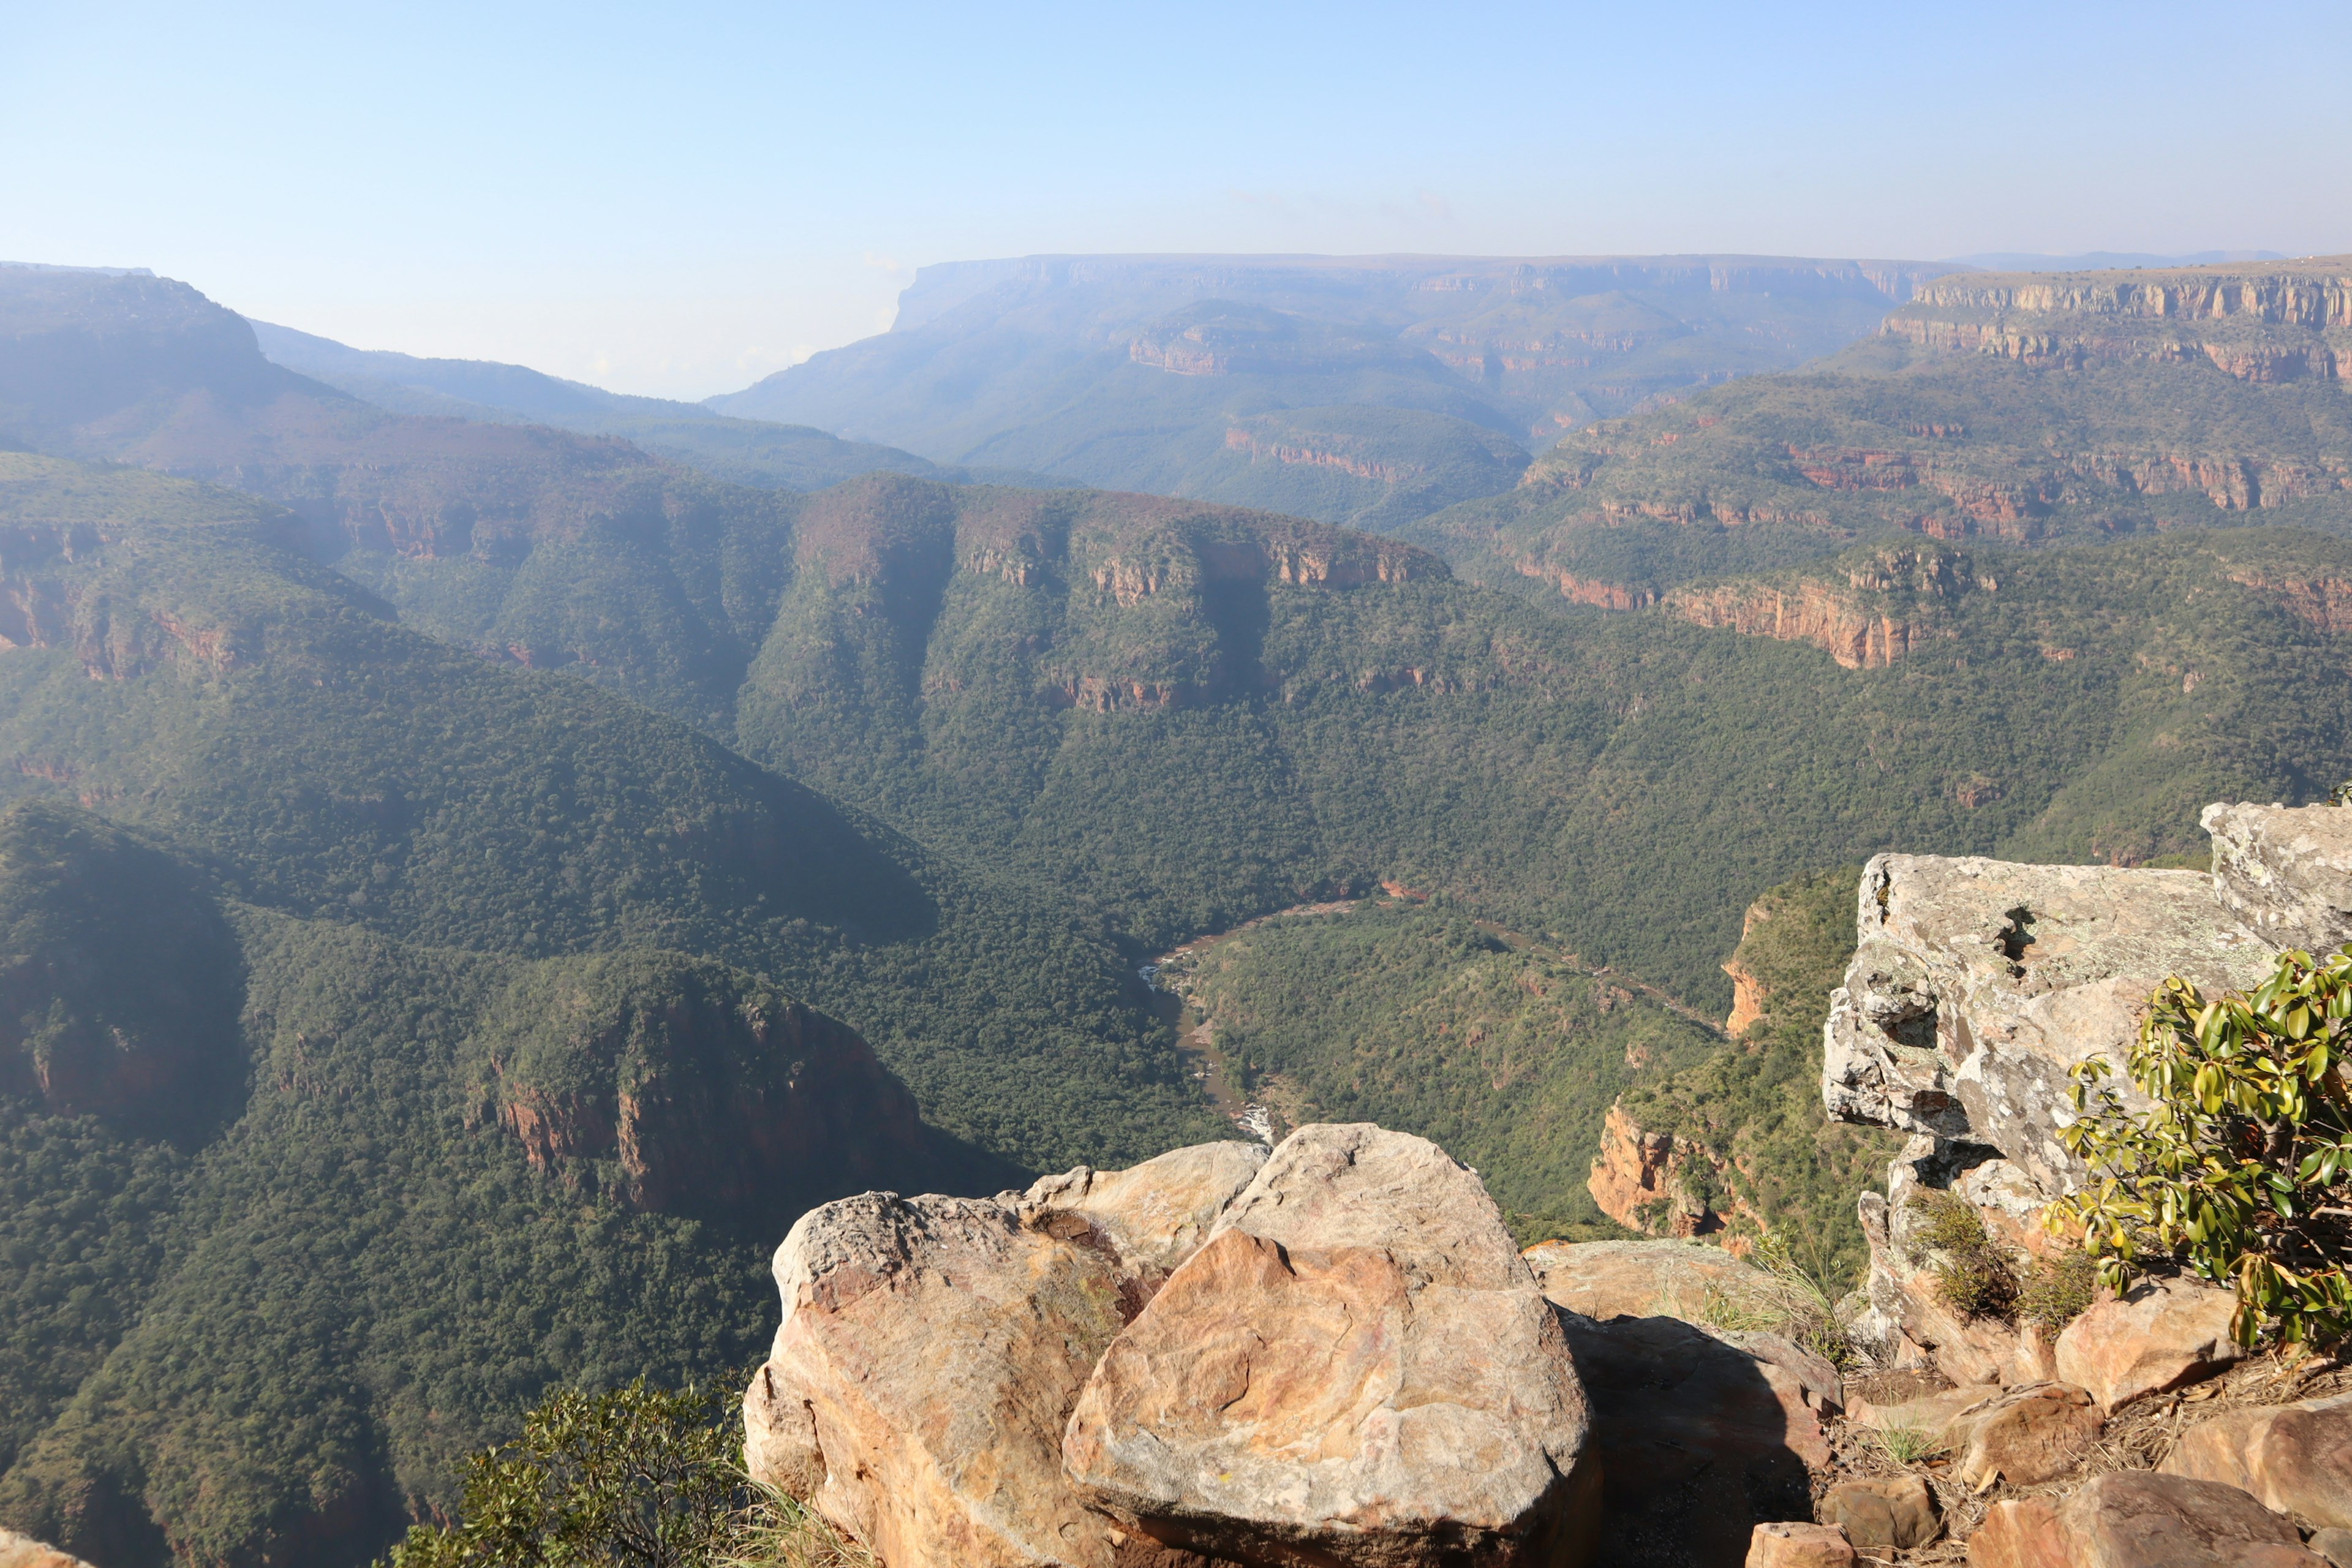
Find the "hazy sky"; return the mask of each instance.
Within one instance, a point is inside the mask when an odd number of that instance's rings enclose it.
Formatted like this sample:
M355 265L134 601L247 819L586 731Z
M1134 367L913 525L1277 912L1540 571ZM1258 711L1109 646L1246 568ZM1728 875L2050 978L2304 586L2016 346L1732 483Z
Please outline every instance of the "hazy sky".
M2346 10L2336 5L751 5L118 4L82 7L0 0L0 258L152 267L247 313L373 348L515 361L621 389L694 397L741 386L814 351L881 330L911 268L936 260L1056 251L1748 252L1932 258L1982 251L2352 251Z

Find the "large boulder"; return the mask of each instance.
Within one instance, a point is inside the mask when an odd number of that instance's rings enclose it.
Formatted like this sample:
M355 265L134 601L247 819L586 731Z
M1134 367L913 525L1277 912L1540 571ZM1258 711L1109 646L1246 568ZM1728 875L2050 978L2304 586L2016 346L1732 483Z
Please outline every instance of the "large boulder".
M1557 1314L1538 1291L1480 1180L1430 1142L1364 1124L1303 1127L1284 1142L1218 1221L1212 1236L1110 1344L1078 1397L1062 1446L1065 1468L1085 1493L1129 1528L1161 1543L1244 1562L1290 1562L1401 1568L1420 1564L1552 1565L1580 1560L1596 1521L1598 1469L1585 1458L1590 1416Z
M753 1476L810 1500L819 1512L898 1568L1111 1568L1118 1551L1114 1522L1089 1510L1061 1471L1061 1438L1073 1403L1099 1355L1265 1160L1261 1145L1231 1142L1181 1150L1113 1176L1080 1170L992 1200L870 1194L813 1209L793 1229L774 1258L784 1313L772 1350L744 1397L746 1462Z
M1850 1568L1857 1555L1842 1526L1804 1521L1777 1521L1755 1525L1744 1561L1745 1568Z
M2005 1391L1958 1418L1953 1426L1967 1433L1959 1479L1971 1487L1986 1486L1996 1477L2014 1487L2031 1487L2061 1478L2080 1464L2102 1434L2105 1420L2089 1392L2063 1383L2045 1383Z
M2215 804L2205 808L2200 822L2212 839L2214 877L2221 900L2231 913L2272 945L2324 954L2352 940L2352 810L2326 805L2297 808L2246 804Z
M2282 1407L2234 1411L2200 1423L2185 1433L2160 1468L2165 1472L2238 1487L2272 1509L2319 1528L2352 1529L2352 1394Z
M2126 1471L2097 1476L2063 1499L2042 1496L1997 1501L1967 1543L1970 1568L2325 1568L2324 1560L2305 1551L2296 1527L2236 1488L2145 1471Z
M2145 1394L2165 1392L2217 1374L2242 1358L2245 1352L2230 1332L2236 1302L2232 1292L2187 1279L2149 1277L2137 1283L2124 1297L2094 1302L2058 1338L2054 1357L2060 1378L2085 1388L2109 1411Z
M1909 1551L1929 1543L1941 1533L1942 1524L1930 1487L1921 1476L1906 1475L1894 1478L1850 1479L1830 1487L1816 1509L1822 1521L1841 1528L1853 1546L1880 1551Z
M1528 1248L1522 1255L1545 1297L1562 1308L1594 1319L1661 1315L1693 1320L1713 1300L1750 1311L1768 1309L1777 1297L1776 1283L1768 1273L1714 1246L1686 1239L1570 1243L1550 1240Z

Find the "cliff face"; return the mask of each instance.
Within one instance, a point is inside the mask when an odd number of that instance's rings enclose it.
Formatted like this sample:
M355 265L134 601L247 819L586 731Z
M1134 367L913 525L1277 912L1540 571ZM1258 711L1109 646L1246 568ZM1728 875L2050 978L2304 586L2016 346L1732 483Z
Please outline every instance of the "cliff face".
M2185 975L2210 994L2254 984L2282 946L2333 947L2352 936L2352 810L2216 805L2203 815L2215 844L2213 873L2013 864L1984 859L1882 855L1865 868L1856 899L1859 943L1824 1027L1822 1097L1832 1117L1910 1134L1882 1193L1864 1193L1860 1214L1874 1253L1864 1329L1893 1360L1930 1359L1959 1382L2030 1377L2042 1363L2032 1342L2001 1322L1958 1317L1913 1257L1922 1220L1911 1200L1921 1192L1950 1192L1975 1208L1991 1236L2032 1251L2048 1245L2035 1220L2045 1204L2076 1189L2085 1172L2059 1142L2074 1067L2095 1055L2115 1063L2127 1103L2138 1098L2119 1072L2149 995L2167 975Z
M1786 582L1739 582L1677 589L1664 596L1664 609L1697 626L1731 628L1744 634L1812 644L1848 669L1890 667L1932 637L1953 635L1947 606L1965 594L1997 591L1995 579L1977 573L1969 556L1937 548L1890 546L1846 567L1840 583L1805 574Z
M1717 1234L1734 1217L1755 1218L1732 1187L1729 1163L1705 1145L1665 1132L1650 1131L1638 1125L1622 1104L1611 1106L1604 1121L1601 1147L1587 1182L1588 1189L1601 1210L1621 1225L1647 1236L1686 1239Z
M499 1047L486 1063L498 1118L520 1141L532 1166L580 1186L600 1186L640 1211L721 1210L880 1183L925 1167L925 1142L912 1099L856 1033L724 965L672 954L628 954L541 963L517 983L491 1016Z

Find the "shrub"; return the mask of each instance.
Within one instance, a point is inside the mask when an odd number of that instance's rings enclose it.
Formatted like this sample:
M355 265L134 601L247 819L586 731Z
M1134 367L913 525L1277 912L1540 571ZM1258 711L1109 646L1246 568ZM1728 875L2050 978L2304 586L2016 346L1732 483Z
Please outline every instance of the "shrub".
M2063 1329L2093 1302L2096 1281L2095 1267L2090 1254L2079 1247L2068 1247L2051 1256L2037 1260L2021 1292L2020 1315L2054 1334Z
M2077 1227L2105 1284L2124 1289L2147 1257L2160 1256L2236 1291L2235 1336L2250 1345L2268 1329L2284 1342L2333 1342L2352 1327L2352 1275L2347 1275L2347 1220L2352 1212L2352 1095L2343 1066L2352 1030L2352 947L2319 962L2299 950L2280 954L2270 975L2249 994L2228 994L2209 1002L2191 983L2174 975L2158 986L2128 1058L2128 1076L2155 1106L2133 1114L2106 1082L2111 1065L2095 1058L2076 1068L2073 1097L2078 1118L2060 1136L2090 1168L2091 1184L2049 1211L2052 1228Z
M2021 1286L2010 1254L1990 1237L1977 1209L1955 1194L1938 1190L1916 1192L1906 1206L1917 1217L1909 1234L1909 1255L1914 1266L1932 1268L1939 1298L1966 1319L2013 1319L2019 1305Z
M417 1525L390 1555L390 1568L705 1568L731 1542L751 1495L739 1464L740 1444L717 1394L691 1385L675 1392L648 1387L642 1379L598 1395L561 1389L526 1416L521 1438L468 1459L461 1523L451 1529Z

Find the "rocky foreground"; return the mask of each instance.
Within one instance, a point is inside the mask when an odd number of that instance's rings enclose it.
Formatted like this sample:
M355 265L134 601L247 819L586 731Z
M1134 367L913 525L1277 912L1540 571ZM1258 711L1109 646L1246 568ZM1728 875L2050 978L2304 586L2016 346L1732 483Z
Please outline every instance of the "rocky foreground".
M2156 1279L2054 1323L1953 1307L1919 1195L1958 1201L2005 1255L2028 1261L2054 1245L2034 1221L2084 1174L2056 1139L2070 1068L2094 1051L2119 1058L2145 996L2169 973L2210 987L2249 984L2279 949L2352 941L2352 810L2213 806L2214 875L1882 856L1866 869L1857 901L1862 942L1827 1026L1823 1096L1832 1114L1911 1131L1885 1193L1861 1198L1874 1260L1866 1289L1834 1314L1795 1282L1687 1240L1547 1244L1518 1253L1478 1175L1423 1140L1365 1124L1305 1126L1273 1150L1240 1142L1179 1150L1119 1173L1078 1169L992 1200L866 1194L804 1215L775 1257L785 1318L744 1399L749 1464L898 1568L1184 1568L1216 1563L1474 1568L1959 1562L1989 1568L2352 1568L2352 1376L2328 1358L2249 1357L2229 1339L2230 1297L2193 1279Z

